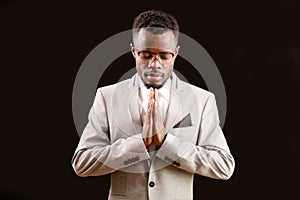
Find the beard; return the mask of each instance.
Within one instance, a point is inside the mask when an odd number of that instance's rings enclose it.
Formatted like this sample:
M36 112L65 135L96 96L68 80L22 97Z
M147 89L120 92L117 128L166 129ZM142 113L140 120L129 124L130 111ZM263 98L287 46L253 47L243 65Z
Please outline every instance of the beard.
M143 84L145 85L147 89L153 88L154 89L159 89L163 86L166 81L164 83L159 85L153 84Z
M164 86L164 85L167 81L170 76L167 76L166 78L161 81L157 82L151 82L147 80L143 80L142 78L142 80L147 89L150 89L152 87L154 89L159 89Z
M170 77L172 74L173 69L172 67L165 69L160 69L156 68L146 69L142 67L137 67L137 71L144 84L148 89L152 87L153 88L160 89L166 82Z

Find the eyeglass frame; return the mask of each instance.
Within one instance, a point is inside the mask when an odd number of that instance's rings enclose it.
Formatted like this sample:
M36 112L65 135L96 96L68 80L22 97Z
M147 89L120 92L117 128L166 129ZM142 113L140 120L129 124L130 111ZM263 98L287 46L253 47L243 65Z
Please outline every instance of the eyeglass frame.
M147 60L148 63L153 62L153 59L157 59L159 63L163 65L164 64L169 64L176 54L176 50L173 52L168 51L156 53L153 52L148 50L141 50L136 47L133 46L132 43L130 45L133 50L137 50L137 55L143 60ZM163 62L164 59L162 59L160 54L170 54L173 56L170 58L170 62L166 63ZM148 53L152 55L151 58L142 58L139 54L143 52ZM180 46L177 46L177 48L180 48ZM158 59L157 57L158 55Z

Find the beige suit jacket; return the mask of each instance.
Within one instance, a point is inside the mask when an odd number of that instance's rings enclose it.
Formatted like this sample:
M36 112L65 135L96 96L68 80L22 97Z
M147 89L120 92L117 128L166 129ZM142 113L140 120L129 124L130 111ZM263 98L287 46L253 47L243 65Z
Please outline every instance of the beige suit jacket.
M173 72L171 77L172 85L168 114L165 123L167 136L163 144L157 151L149 153L145 147L142 138L142 121L139 110L138 95L139 87L137 79L137 74L130 79L98 89L94 102L89 114L89 121L84 130L72 160L72 165L78 176L98 176L111 173L111 184L108 200L120 199L141 200L162 200L193 199L193 177L195 173L200 175L218 179L227 179L231 177L235 164L222 131L219 125L218 112L214 95L207 91L179 80Z

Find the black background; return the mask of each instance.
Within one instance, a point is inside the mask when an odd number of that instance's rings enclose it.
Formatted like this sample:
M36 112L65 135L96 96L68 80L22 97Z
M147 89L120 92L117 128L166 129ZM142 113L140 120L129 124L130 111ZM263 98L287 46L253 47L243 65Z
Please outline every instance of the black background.
M224 132L236 161L236 171L229 181L221 181L195 176L194 199L245 199L264 198L289 199L298 194L300 161L299 110L300 56L300 36L299 32L300 8L299 1L288 0L234 1L197 1L105 1L48 1L2 0L0 4L1 93L0 134L1 155L0 160L0 199L106 199L108 192L109 176L84 178L77 177L71 167L70 160L79 140L72 117L72 89L76 74L83 60L93 48L110 36L131 28L132 20L139 12L149 9L160 9L175 15L180 25L181 31L198 41L207 51L218 66L226 87L228 107ZM102 85L113 83L121 72L123 67L134 64L130 55L124 55L113 64L98 83ZM179 57L177 69L188 75L188 63ZM188 76L192 83L205 87L200 76Z

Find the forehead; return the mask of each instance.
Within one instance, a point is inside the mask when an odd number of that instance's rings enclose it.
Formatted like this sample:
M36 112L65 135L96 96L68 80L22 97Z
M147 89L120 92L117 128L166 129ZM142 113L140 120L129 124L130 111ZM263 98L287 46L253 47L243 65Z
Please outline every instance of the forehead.
M167 51L174 51L176 47L177 43L174 33L170 30L165 31L167 32L154 34L153 33L144 29L141 29L138 33L134 35L134 43L137 48L142 49L157 49Z

